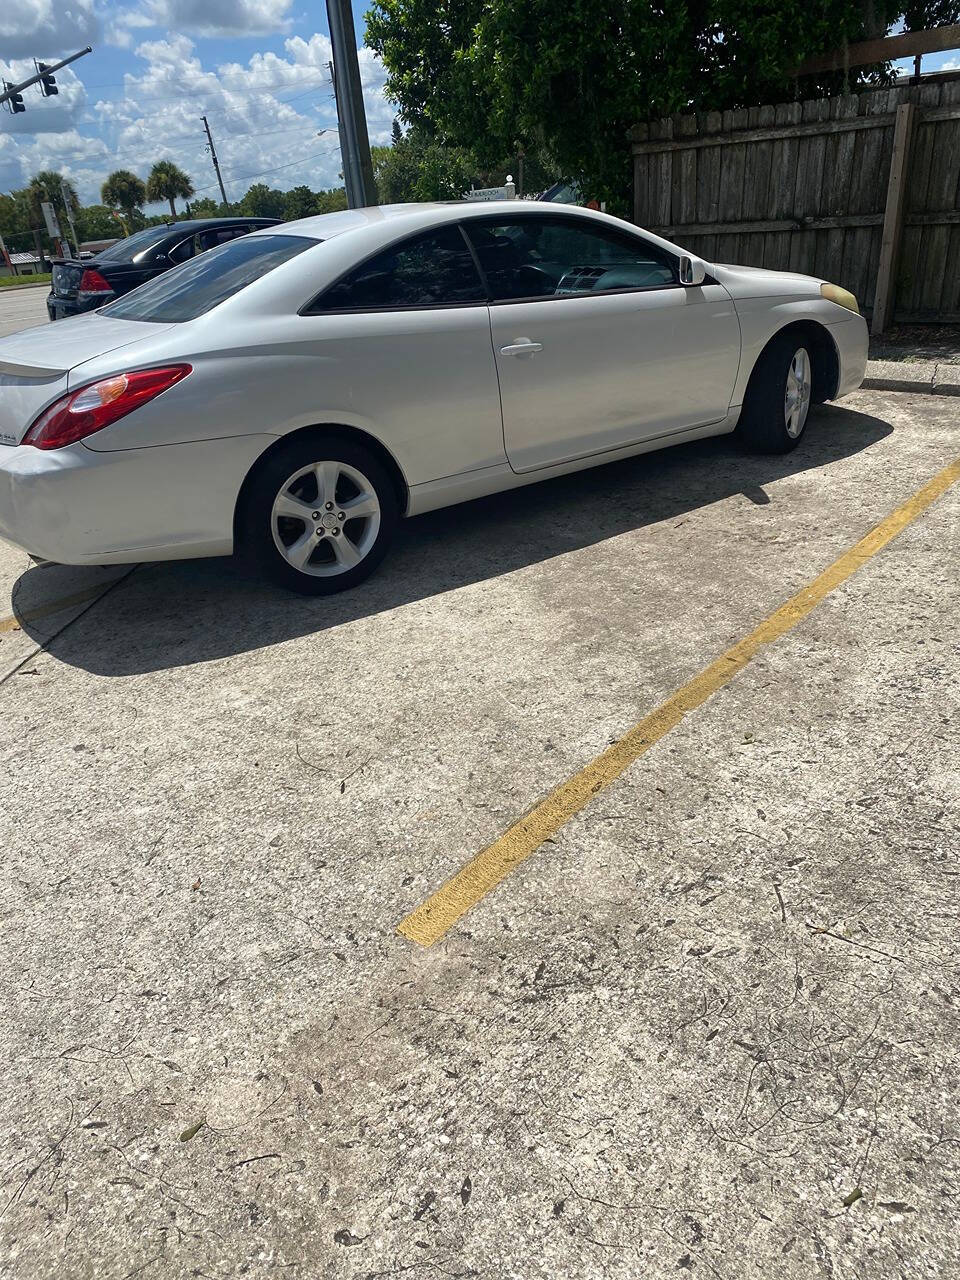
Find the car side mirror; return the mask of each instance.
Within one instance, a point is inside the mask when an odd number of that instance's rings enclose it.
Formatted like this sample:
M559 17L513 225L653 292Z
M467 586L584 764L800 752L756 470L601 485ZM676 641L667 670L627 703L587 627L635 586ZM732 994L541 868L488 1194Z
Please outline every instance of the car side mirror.
M685 254L680 257L680 283L685 286L690 287L702 285L706 277L706 266L702 260L692 255Z

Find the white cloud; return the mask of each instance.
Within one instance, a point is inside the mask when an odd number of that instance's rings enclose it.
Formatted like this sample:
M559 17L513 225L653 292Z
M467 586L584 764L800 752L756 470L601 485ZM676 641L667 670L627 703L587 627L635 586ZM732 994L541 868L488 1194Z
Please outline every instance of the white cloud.
M154 27L207 37L230 37L280 34L288 30L291 24L289 13L292 0L145 0L140 8L124 12L118 16L117 23L121 28Z
M94 10L93 0L2 0L0 7L0 47L5 58L63 56L87 44L93 44L99 36L100 24Z

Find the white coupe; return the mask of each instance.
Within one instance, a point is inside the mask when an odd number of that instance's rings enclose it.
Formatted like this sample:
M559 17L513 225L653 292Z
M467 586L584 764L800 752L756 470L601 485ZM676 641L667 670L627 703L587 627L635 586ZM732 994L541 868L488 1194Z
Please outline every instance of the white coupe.
M802 275L709 264L626 222L587 210L512 201L504 204L406 205L336 213L265 229L214 249L90 314L0 339L0 534L36 557L71 564L101 564L243 553L286 586L308 593L330 593L361 582L383 558L401 518L671 444L736 431L751 447L772 453L792 450L803 436L810 404L839 398L859 386L865 371L868 332L852 295L835 285Z

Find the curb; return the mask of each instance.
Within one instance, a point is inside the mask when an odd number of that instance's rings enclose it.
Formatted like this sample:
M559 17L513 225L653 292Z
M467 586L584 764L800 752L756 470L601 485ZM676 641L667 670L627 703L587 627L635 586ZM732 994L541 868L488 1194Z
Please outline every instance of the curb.
M860 388L868 390L876 390L906 392L928 395L951 396L956 397L960 396L960 384L951 383L919 382L911 380L869 376L864 378Z
M0 286L0 296L9 293L14 293L27 290L34 290L43 288L49 291L50 287L50 281L43 281L41 282L18 285L4 286Z

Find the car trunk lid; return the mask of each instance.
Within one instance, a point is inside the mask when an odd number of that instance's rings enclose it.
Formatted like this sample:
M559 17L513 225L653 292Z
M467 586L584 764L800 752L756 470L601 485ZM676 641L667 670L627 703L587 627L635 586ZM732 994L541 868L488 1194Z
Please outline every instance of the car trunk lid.
M43 409L69 389L71 370L87 361L161 332L172 326L112 319L93 313L22 331L0 340L0 446L18 445L29 427Z

